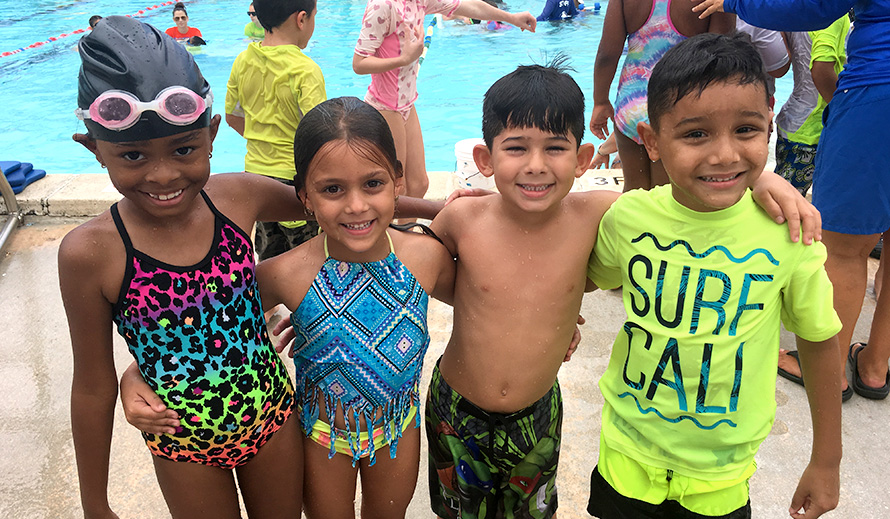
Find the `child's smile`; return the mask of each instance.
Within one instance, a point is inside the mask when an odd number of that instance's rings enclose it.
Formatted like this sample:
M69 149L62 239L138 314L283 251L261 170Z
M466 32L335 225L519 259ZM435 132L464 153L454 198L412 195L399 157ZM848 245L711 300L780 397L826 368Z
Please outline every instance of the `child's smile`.
M331 256L342 261L365 262L380 260L389 253L389 245L384 233L394 215L397 184L392 173L342 141L333 141L324 146L318 153L310 166L304 192L306 207L314 211L319 225L328 237L328 245Z
M511 127L505 129L493 139L491 150L479 145L473 153L481 172L487 176L494 175L500 194L522 208L527 204L535 204L524 208L535 213L558 204L571 189L575 178L581 175L589 163L589 154L584 151L588 145L579 148L573 135L559 135L531 127L527 128Z
M709 212L729 207L737 202L763 171L768 156L768 129L772 117L763 87L758 84L740 85L734 82L722 82L709 85L699 95L694 91L686 95L661 117L657 133L651 126L640 124L650 156L653 160L661 159L670 178L675 200L695 211Z

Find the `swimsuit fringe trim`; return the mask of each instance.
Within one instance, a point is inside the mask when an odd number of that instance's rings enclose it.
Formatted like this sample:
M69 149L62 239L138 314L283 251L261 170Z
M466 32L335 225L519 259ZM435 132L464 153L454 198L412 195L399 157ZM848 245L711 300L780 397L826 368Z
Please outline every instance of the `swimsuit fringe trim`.
M348 443L353 456L352 467L361 458L367 456L372 467L376 462L376 450L374 446L374 430L383 425L384 440L389 446L390 459L395 459L399 439L401 438L405 419L413 406L420 406L419 386L420 376L419 372L415 379L383 406L374 406L367 402L362 406L346 408L338 397L324 393L326 419L330 427L330 445L329 460L336 454L335 441L342 436ZM321 389L304 391L301 400L302 411L301 420L306 436L310 436L320 415L317 394ZM344 410L345 432L333 425L338 406ZM360 420L363 417L368 428L368 444L362 449L360 437L361 431ZM421 426L421 414L418 410L415 414L415 429ZM382 408L382 416L375 422L374 417Z

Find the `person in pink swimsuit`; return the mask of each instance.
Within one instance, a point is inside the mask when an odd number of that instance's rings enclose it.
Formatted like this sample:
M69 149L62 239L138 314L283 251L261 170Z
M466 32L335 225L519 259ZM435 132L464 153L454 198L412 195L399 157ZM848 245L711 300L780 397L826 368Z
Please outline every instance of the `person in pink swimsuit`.
M363 18L361 31L353 55L353 69L358 74L371 74L372 78L365 100L381 112L389 125L394 137L399 159L405 168L405 195L423 197L429 184L426 172L423 142L420 124L414 104L418 96L417 92L418 60L423 50L423 19L425 15L439 13L506 22L525 30L535 31L536 24L535 17L528 12L510 13L501 10L481 0L369 0Z
M667 184L669 180L660 162L651 162L637 134L636 126L640 122L648 122L646 96L648 79L655 64L667 50L688 37L707 32L729 33L735 30L735 19L731 16L701 20L691 10L686 2L667 0L611 0L608 5L594 68L593 112L590 123L592 133L604 141L609 134L607 123L609 119L613 120L618 148L624 172L624 191L639 188L649 189L654 186ZM626 40L628 49L619 83L615 110L609 100L609 92Z

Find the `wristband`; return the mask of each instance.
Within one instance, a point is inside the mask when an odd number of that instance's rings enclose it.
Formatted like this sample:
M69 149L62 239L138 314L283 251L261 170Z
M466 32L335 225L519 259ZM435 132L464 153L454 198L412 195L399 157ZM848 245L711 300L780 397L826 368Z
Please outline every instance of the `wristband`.
M604 153L600 150L599 146L596 150L596 153L607 158L609 157L609 154Z

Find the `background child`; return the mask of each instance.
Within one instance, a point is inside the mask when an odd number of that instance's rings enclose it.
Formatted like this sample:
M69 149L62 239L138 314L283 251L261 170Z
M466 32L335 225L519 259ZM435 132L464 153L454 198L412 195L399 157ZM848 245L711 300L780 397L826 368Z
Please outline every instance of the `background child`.
M637 123L647 121L646 106L647 83L653 67L667 50L687 37L706 32L730 33L735 29L734 17L730 16L700 20L685 2L666 0L611 0L608 5L594 68L593 109L589 127L596 137L604 140L609 133L607 123L610 118L614 121L618 149L624 173L624 192L639 187L646 189L669 182L660 163L650 161L637 132ZM609 100L610 87L626 40L628 48L618 87L615 110Z
M364 100L382 112L392 132L399 158L404 167L406 191L408 196L421 197L426 193L429 183L426 172L422 133L415 105L417 97L418 60L423 50L423 17L428 14L441 13L478 19L508 22L522 29L535 30L536 21L529 12L507 13L481 0L370 0L367 5L353 59L353 69L358 74L372 74L372 80Z
M250 21L245 26L244 31L244 35L249 38L257 40L262 40L265 36L265 31L258 19L256 15L255 7L253 2L251 2L247 11Z
M662 161L672 185L623 195L604 216L587 276L601 288L623 287L627 321L615 341L610 363L599 384L605 399L598 466L593 471L588 512L597 517L751 517L747 482L755 469L754 456L775 420L775 381L780 321L798 337L813 422L813 454L792 498L789 514L812 519L837 506L841 451L839 378L835 359L840 322L832 308L832 287L824 270L825 250L821 243L808 247L789 241L784 228L775 224L748 196L748 187L760 177L768 155L769 111L766 78L759 54L742 36L700 35L676 45L657 63L649 83L648 106L650 123L640 123L640 132L652 159Z
M325 85L320 67L302 52L313 34L317 9L315 0L255 0L253 5L261 24L268 29L262 42L253 42L236 58L228 81L225 107L227 123L247 140L247 152L245 158L245 171L271 177L290 185L295 173L293 162L293 137L301 117L326 98ZM257 253L260 259L270 258L289 250L317 234L319 228L315 222L289 221L285 222L258 222L255 236Z
M777 132L776 151L776 172L794 185L802 194L806 194L812 184L818 142L823 128L822 115L835 90L838 76L846 61L845 45L851 22L849 16L845 15L823 30L807 32L784 32L787 47L793 59L794 87L789 99L783 106L776 119Z
M295 135L296 189L310 212L314 213L324 233L299 248L261 264L257 271L266 308L282 303L292 310L291 322L297 332L294 353L301 423L305 433L306 477L304 481L305 511L308 518L353 518L356 476L361 473L363 518L403 518L416 484L420 445L419 384L423 359L429 343L426 315L428 294L449 302L453 288L454 261L442 244L428 235L390 230L398 192L402 189L401 169L387 124L378 111L356 98L346 97L328 100L306 114ZM376 456L376 451L388 446L388 455Z
M68 233L59 250L59 276L74 352L71 417L83 508L87 517L113 517L106 495L109 456L117 383L113 360L111 324L116 323L144 377L170 408L178 410L183 419L173 434L144 434L163 494L174 517L241 517L233 470L237 472L242 498L251 517L299 516L302 458L296 420L291 418L293 388L284 367L268 339L256 287L249 230L257 218L288 219L303 213L291 190L273 181L245 175L219 175L210 179L209 157L221 117L211 117L212 93L189 52L166 35L129 17L107 17L79 42L82 65L79 76L78 115L86 122L88 133L73 136L108 170L112 183L125 198L108 211Z

